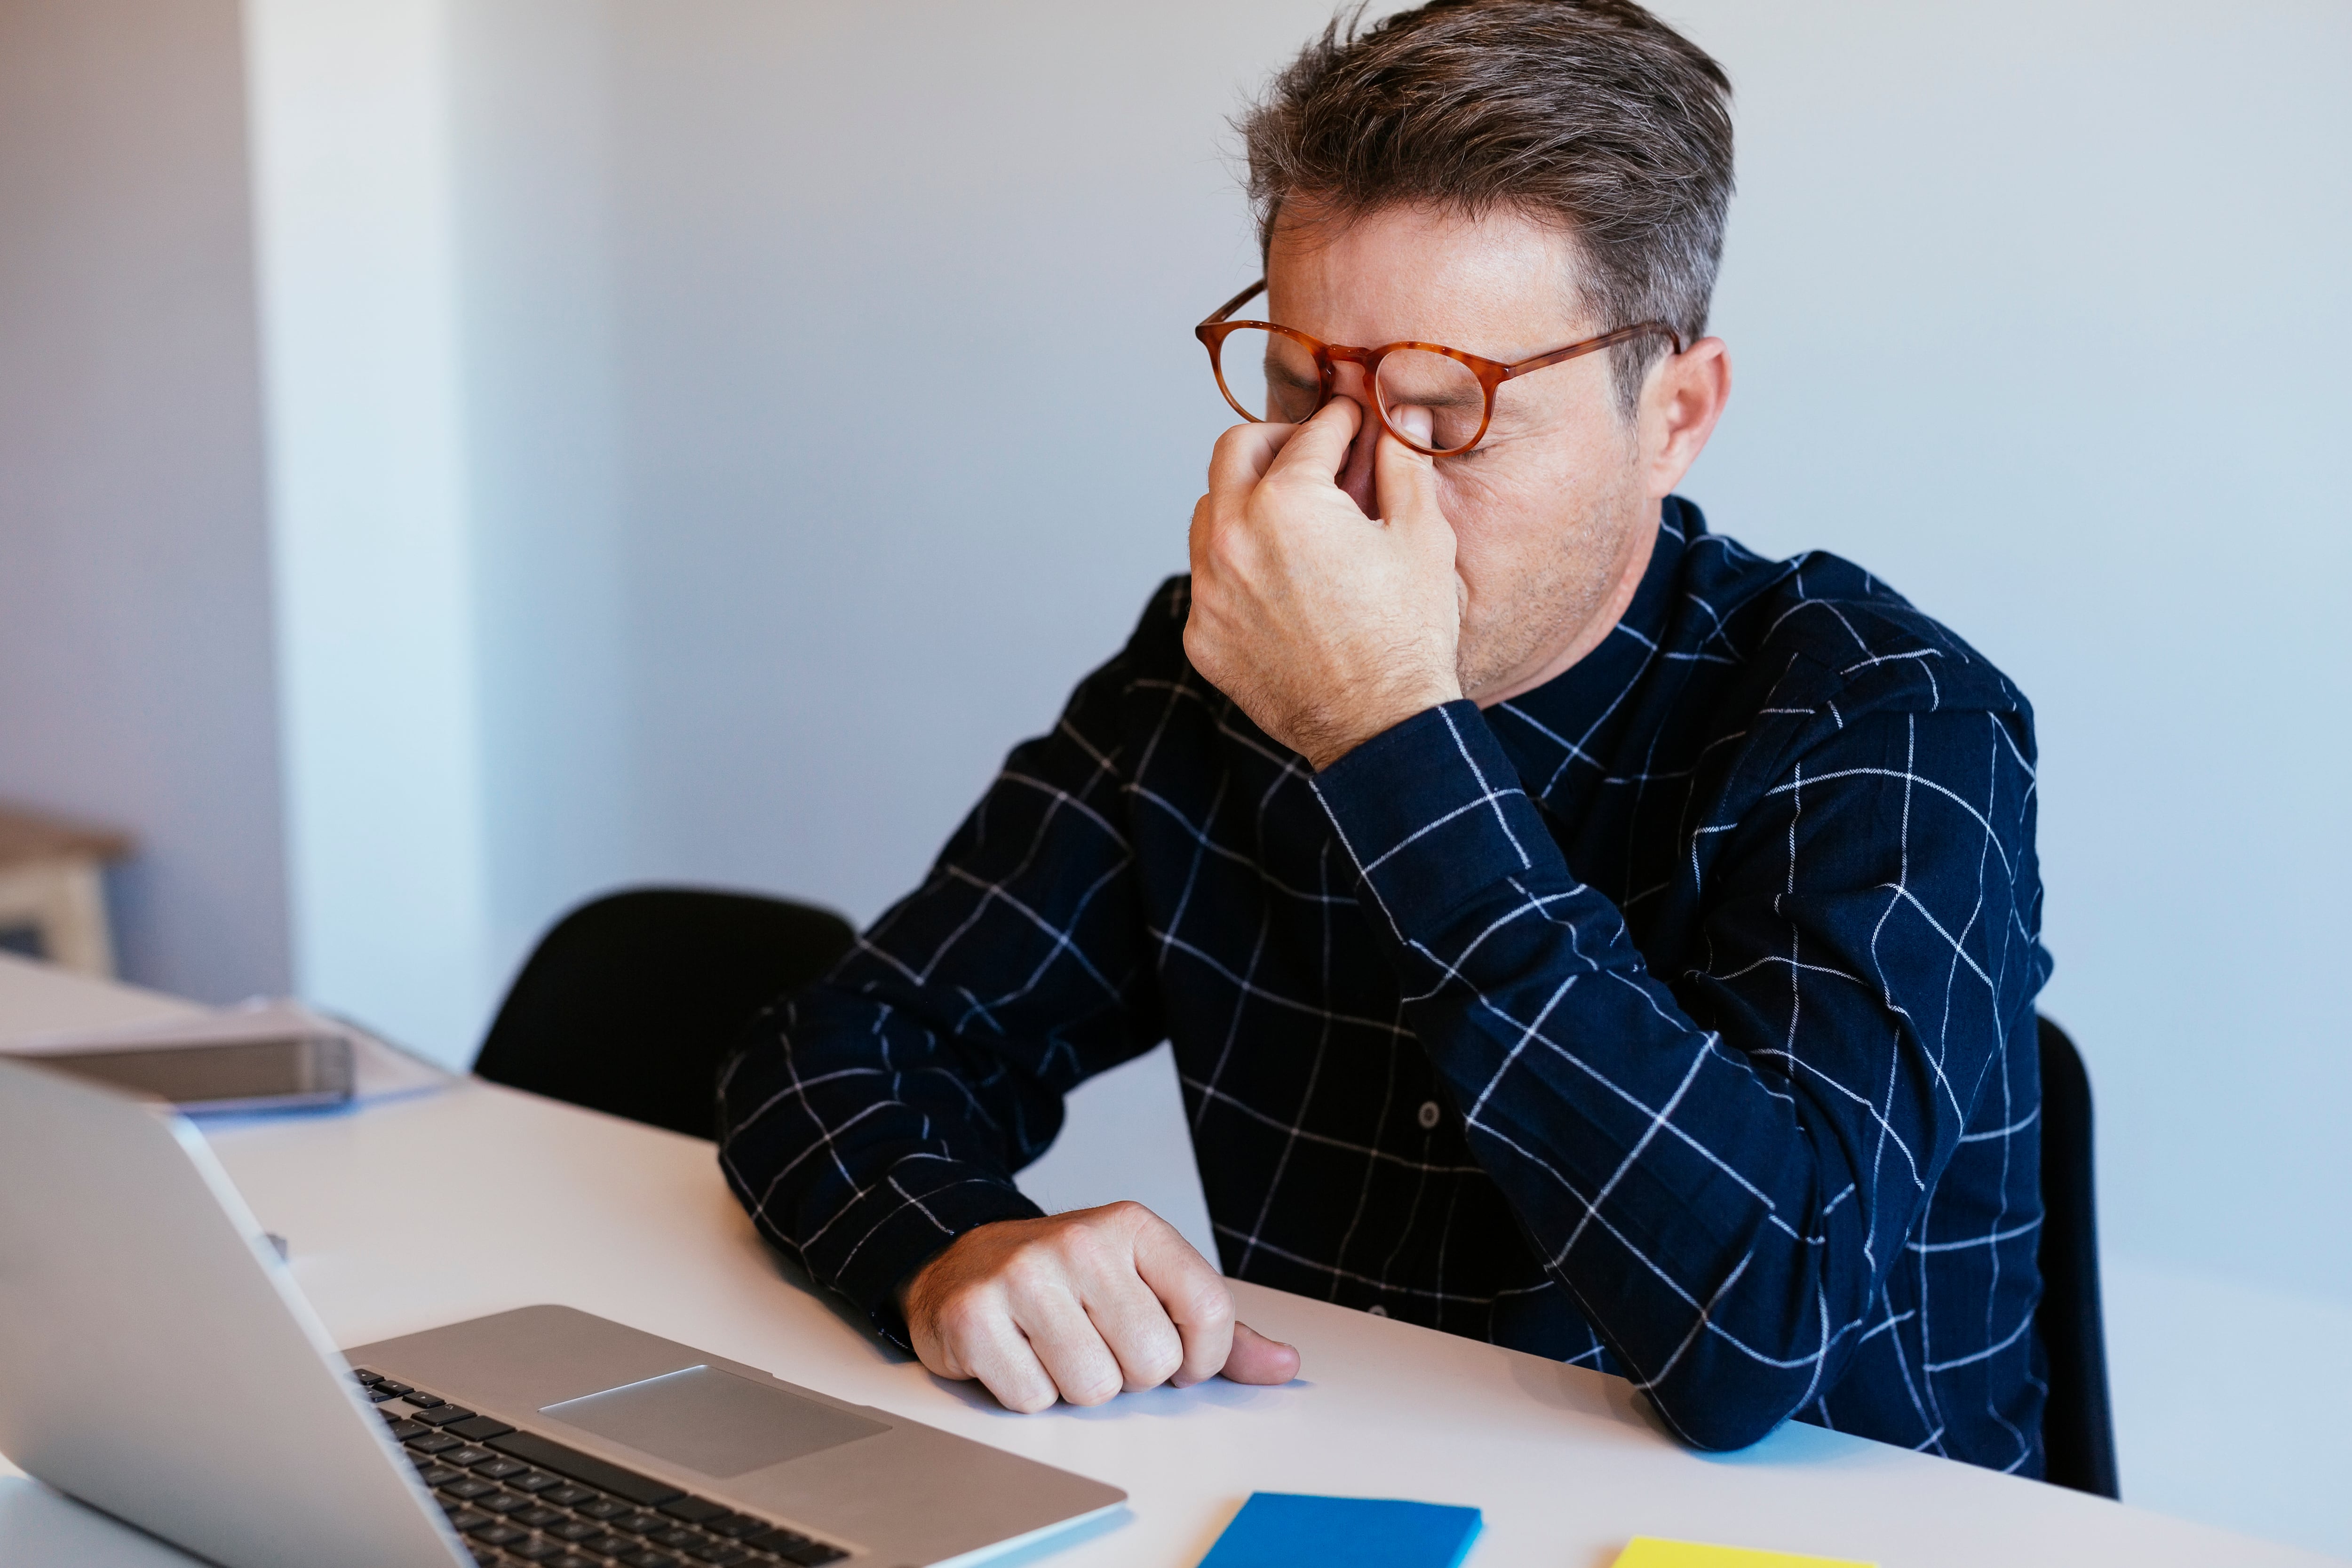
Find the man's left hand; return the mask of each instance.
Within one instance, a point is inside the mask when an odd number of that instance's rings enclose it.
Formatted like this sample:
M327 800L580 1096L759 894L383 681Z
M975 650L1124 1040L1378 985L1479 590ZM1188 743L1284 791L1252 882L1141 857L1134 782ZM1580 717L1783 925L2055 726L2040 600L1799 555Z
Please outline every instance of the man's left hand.
M1415 713L1462 696L1455 666L1463 590L1455 571L1454 533L1439 509L1433 461L1381 431L1373 461L1380 517L1370 519L1337 481L1365 415L1355 401L1337 396L1303 425L1246 424L1226 431L1213 448L1208 493L1197 503L1191 529L1192 605L1183 645L1192 664L1272 738L1301 754L1318 773L1360 744ZM1400 420L1426 422L1423 410L1403 409Z

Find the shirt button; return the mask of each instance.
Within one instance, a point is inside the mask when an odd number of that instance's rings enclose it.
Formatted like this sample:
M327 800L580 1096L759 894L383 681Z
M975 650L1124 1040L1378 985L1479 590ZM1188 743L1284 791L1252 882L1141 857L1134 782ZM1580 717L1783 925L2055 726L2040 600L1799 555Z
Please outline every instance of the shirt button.
M1375 1304L1367 1309L1369 1315L1380 1318L1386 1318L1390 1315L1384 1305Z
M1433 1130L1438 1124L1442 1116L1441 1107L1433 1100L1423 1102L1418 1113L1419 1125L1424 1130Z

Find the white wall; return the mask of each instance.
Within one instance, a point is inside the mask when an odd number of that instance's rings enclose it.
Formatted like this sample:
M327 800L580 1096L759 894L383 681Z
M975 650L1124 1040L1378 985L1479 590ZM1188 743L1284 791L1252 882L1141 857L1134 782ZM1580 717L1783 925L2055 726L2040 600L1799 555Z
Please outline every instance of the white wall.
M138 834L142 852L109 880L120 962L130 978L213 1001L286 988L288 965L262 452L243 131L243 68L236 0L0 0L0 797L113 823Z
M627 593L617 372L616 237L611 226L613 8L574 0L503 0L455 7L452 98L463 300L464 391L467 417L482 779L488 973L502 977L559 911L583 897L628 879L637 867L630 686L634 651Z
M253 88L250 112L270 441L276 613L281 651L289 858L297 980L306 995L453 1062L468 1059L496 989L488 929L488 879L460 321L449 10L440 0L252 0L245 6Z

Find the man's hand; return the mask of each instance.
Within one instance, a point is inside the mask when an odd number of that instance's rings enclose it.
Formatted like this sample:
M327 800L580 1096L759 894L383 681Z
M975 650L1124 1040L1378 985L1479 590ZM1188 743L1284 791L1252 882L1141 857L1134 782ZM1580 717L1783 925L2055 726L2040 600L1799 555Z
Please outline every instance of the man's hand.
M1195 507L1191 532L1192 601L1183 645L1192 664L1272 738L1299 752L1318 772L1370 738L1419 711L1462 695L1455 666L1463 591L1454 569L1454 534L1439 509L1433 462L1381 432L1372 458L1381 517L1374 521L1336 483L1364 416L1357 402L1338 396L1303 425L1244 425L1226 431L1213 448L1209 491ZM1397 417L1426 426L1426 412L1408 408Z
M1223 1279L1175 1230L1141 1205L1129 1202L1040 1219L999 1221L968 1231L908 1279L898 1292L914 1347L926 1368L943 1378L981 1381L1009 1409L1032 1414L1063 1399L1078 1405L1099 1405L1118 1393L1171 1383L1182 1388L1221 1373L1236 1383L1281 1384L1297 1375L1298 1352L1234 1321L1232 1298Z

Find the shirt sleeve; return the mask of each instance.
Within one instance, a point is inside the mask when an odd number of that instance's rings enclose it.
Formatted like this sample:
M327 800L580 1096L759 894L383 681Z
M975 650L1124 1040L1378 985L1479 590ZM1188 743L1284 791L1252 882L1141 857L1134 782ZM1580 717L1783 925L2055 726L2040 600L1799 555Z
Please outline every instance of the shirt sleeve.
M1039 1215L1012 1176L1047 1147L1061 1126L1064 1095L1080 1080L1150 1048L1163 1034L1155 979L1141 952L1129 843L1118 816L1123 779L1117 713L1129 682L1134 645L1080 685L1053 732L1019 746L916 891L884 915L827 978L764 1013L721 1077L722 1170L762 1235L867 1312L885 1336L907 1342L893 1295L902 1278L962 1232L995 1220Z
M1841 698L1792 719L1732 821L1688 823L1685 843L1700 889L1695 967L1673 976L1651 973L1617 906L1575 876L1492 731L1467 701L1428 710L1370 742L1319 776L1316 787L1361 875L1416 1034L1464 1115L1472 1152L1505 1194L1541 1259L1673 1430L1702 1448L1745 1447L1833 1384L1859 1341L1882 1324L1875 1303L2011 1034L2031 1042L2041 951L2017 913L2032 894L2031 723L2022 713L1899 710Z

